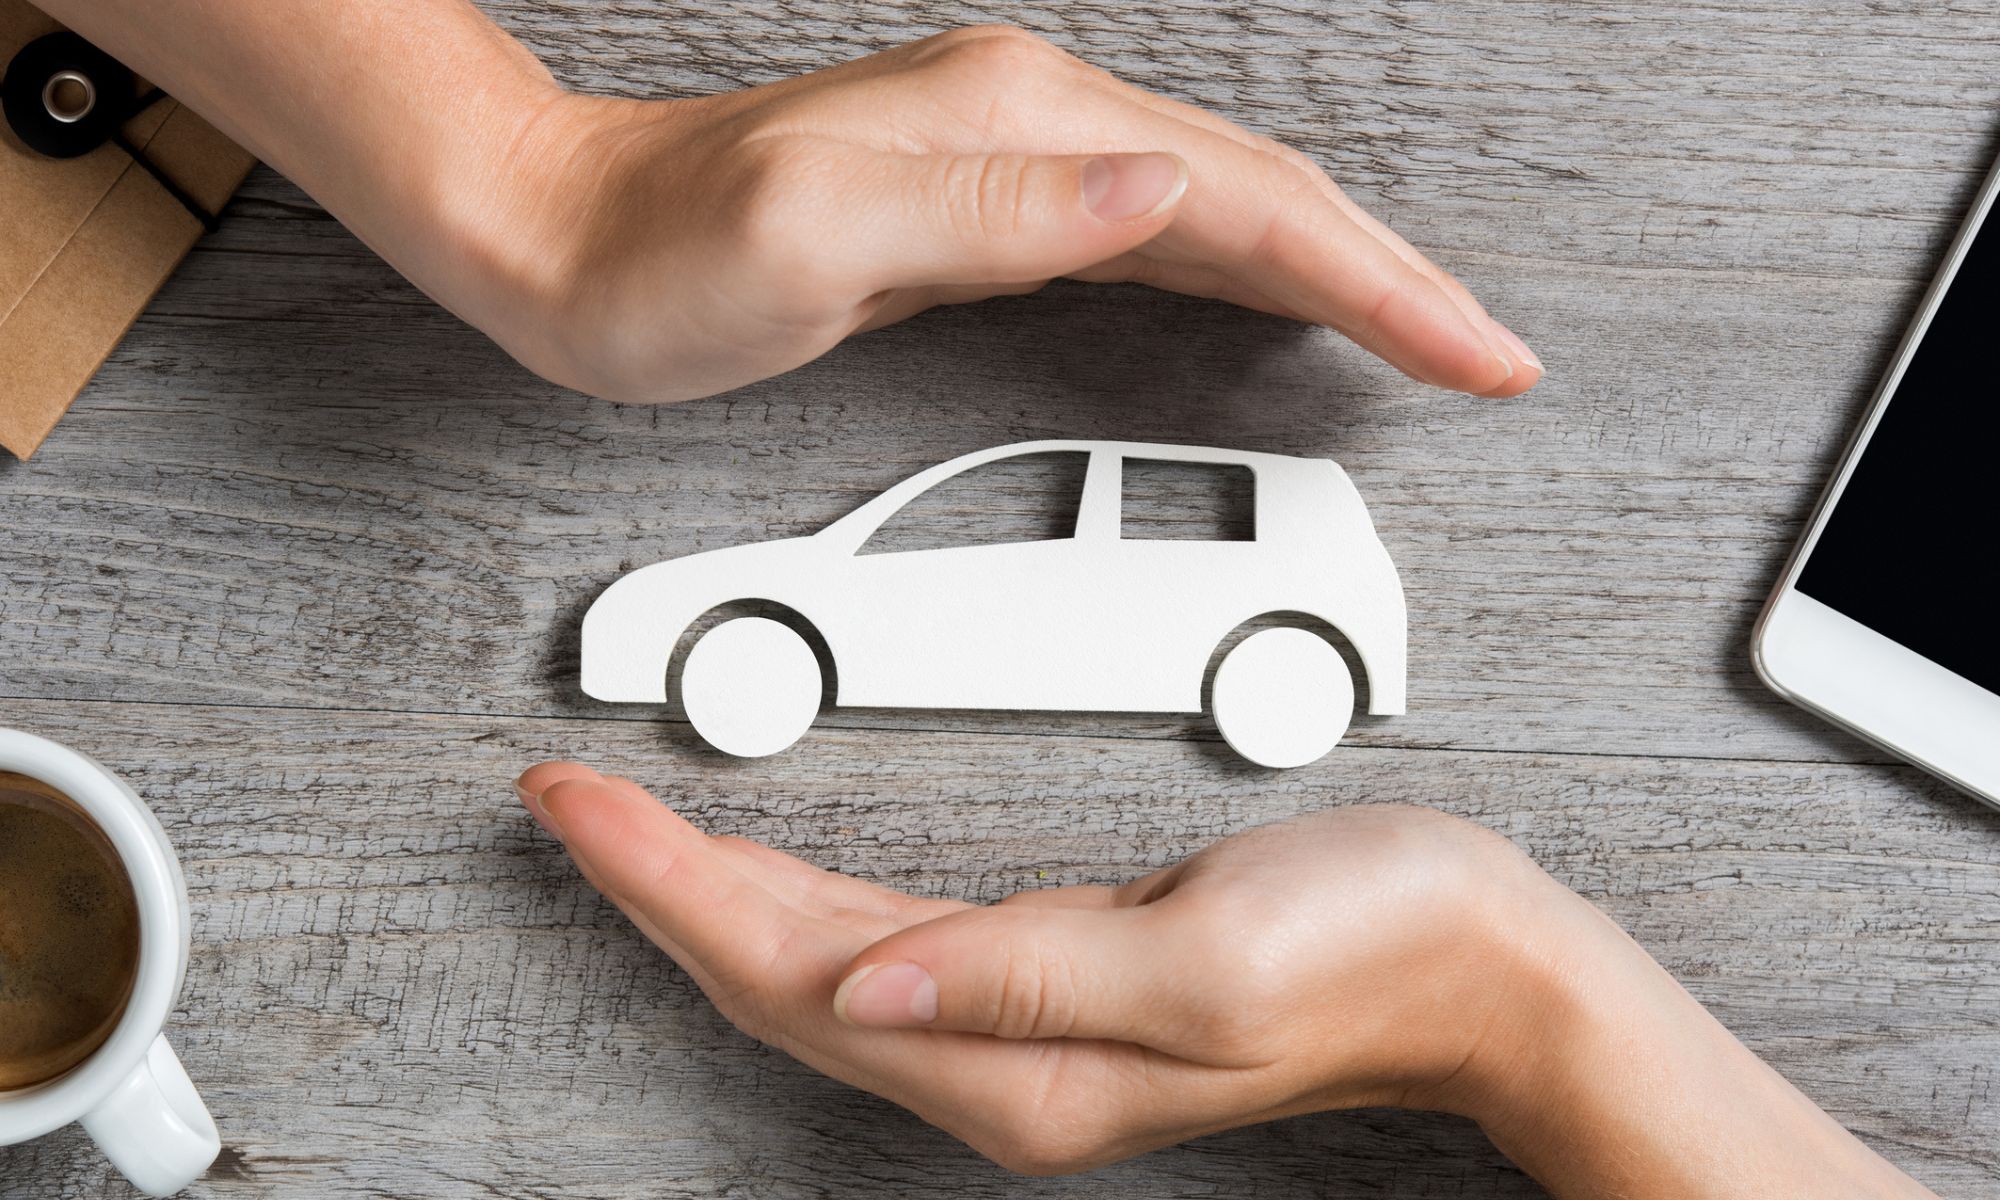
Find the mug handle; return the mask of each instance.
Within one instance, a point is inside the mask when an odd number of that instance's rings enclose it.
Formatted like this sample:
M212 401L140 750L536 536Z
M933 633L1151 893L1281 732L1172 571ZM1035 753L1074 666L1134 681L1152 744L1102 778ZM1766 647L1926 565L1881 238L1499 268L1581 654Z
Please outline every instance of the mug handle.
M167 1196L187 1186L205 1172L221 1150L217 1127L163 1033L157 1037L140 1063L102 1102L81 1118L81 1124L111 1162L133 1185L152 1196Z

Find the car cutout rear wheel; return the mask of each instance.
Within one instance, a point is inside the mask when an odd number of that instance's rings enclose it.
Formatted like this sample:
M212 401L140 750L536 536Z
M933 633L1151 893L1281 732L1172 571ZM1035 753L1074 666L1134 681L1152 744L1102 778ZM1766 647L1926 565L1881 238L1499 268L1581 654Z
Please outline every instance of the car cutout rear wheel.
M763 757L785 750L805 732L817 715L822 695L822 671L812 649L800 634L780 622L763 617L741 617L722 622L701 636L689 652L682 671L681 692L688 718L698 734L718 750L740 757Z
M1211 691L1211 709L1218 728L1231 748L1249 761L1271 768L1293 768L1313 762L1333 749L1347 729L1355 704L1354 680L1339 652L1324 637L1299 628L1272 628L1255 632L1231 649L1220 664Z

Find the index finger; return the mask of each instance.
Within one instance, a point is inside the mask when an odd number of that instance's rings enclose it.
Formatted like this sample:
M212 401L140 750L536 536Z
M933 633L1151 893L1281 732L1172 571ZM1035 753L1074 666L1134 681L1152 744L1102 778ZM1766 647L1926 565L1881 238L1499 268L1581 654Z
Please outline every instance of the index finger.
M1219 118L1197 124L1102 86L1099 72L1072 64L1021 88L1019 104L992 105L992 95L967 95L963 80L942 71L922 83L936 103L963 111L976 102L985 115L977 149L1026 153L1080 153L1137 148L1171 151L1188 163L1190 182L1171 226L1131 255L1075 274L1093 280L1129 278L1195 294L1246 294L1269 302L1256 304L1334 328L1417 380L1481 395L1511 395L1528 389L1541 375L1533 355L1426 259L1375 232L1376 223L1330 194L1336 191L1239 131L1218 132ZM1237 286L1218 286L1216 272Z
M551 784L539 797L543 809L558 828L566 849L610 898L651 927L683 968L704 973L733 993L770 978L801 917L741 871L729 853L664 805L599 779L568 777Z
M1173 225L1142 249L1148 256L1174 262L1213 266L1316 323L1327 324L1418 380L1474 394L1509 394L1531 384L1538 373L1506 343L1492 319L1466 311L1430 274L1399 254L1332 201L1309 177L1271 154L1108 95L1104 107L1125 110L1113 119L1149 129L1140 135L1155 141L1178 135L1172 145L1190 164L1190 186Z
M1146 90L1093 67L1098 83L1118 96L1156 112L1229 139L1252 150L1273 157L1306 177L1333 205L1389 249L1444 290L1472 320L1495 320L1462 282L1424 255L1403 237L1352 199L1309 155L1273 138L1252 132L1215 113ZM1503 324L1493 321L1517 356L1539 368L1539 359Z

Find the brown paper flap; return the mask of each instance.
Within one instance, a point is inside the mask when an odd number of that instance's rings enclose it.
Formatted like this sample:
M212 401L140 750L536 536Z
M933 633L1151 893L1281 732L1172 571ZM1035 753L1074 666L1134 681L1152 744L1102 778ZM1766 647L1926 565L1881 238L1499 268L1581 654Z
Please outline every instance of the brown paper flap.
M118 146L106 145L76 159L54 160L29 151L0 121L0 444L23 459L32 453L201 232L201 224ZM125 136L208 212L220 211L256 161L195 114L164 97L125 125ZM19 0L0 0L0 70L26 42L60 27Z
M1 322L115 182L133 165L121 148L109 144L77 159L53 160L31 152L0 122L0 256L0 318ZM163 99L133 118L125 127L128 139L157 158L151 142L179 104ZM12 51L0 43L0 56Z
M161 167L201 208L210 213L219 213L240 186L256 159L192 111L170 99L154 106L162 110L163 120L144 146L149 158ZM199 227L199 222L183 209L179 210Z
M31 5L14 0L0 5L0 47L4 47L8 58L27 42L51 32L59 31L63 26Z
M71 237L0 326L0 380L7 381L0 397L0 444L24 459L37 447L196 238L200 227L143 172L134 167L116 182L75 236Z

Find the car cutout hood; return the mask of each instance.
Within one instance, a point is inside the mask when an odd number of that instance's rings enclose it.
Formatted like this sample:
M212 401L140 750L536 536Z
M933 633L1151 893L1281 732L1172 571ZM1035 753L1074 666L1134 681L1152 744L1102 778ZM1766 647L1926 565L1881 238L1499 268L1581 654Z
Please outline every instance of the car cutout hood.
M765 600L792 604L787 593L801 577L802 560L816 560L828 554L826 544L813 535L715 549L648 565L620 577L599 594L584 615L581 633L581 686L585 694L603 701L665 703L668 661L681 632L703 612L734 600Z

